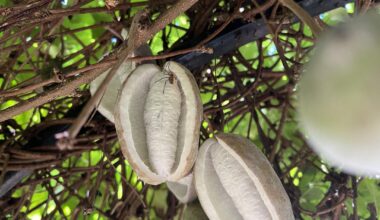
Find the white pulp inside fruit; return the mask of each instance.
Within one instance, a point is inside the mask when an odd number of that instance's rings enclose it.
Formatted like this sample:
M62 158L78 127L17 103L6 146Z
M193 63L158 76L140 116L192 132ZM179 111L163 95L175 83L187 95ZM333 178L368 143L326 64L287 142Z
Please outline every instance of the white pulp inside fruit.
M236 159L235 159L221 146L217 143L214 143L210 150L210 154L213 165L216 173L223 187L231 199L234 205L238 211L241 215L243 219L259 219L263 220L272 218L260 195L254 183L247 174L246 172Z
M153 170L162 176L166 177L170 175L175 162L177 145L178 131L179 120L181 112L181 93L177 83L175 80L171 82L168 74L159 73L154 76L150 82L150 87L145 104L144 115L144 120L146 131L149 157Z

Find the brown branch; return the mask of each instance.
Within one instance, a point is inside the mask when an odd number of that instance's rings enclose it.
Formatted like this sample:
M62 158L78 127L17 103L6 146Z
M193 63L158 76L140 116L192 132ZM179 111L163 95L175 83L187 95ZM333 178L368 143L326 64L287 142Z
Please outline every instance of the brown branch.
M275 2L276 4L276 0L270 0L268 1L267 1L263 4L258 7L256 7L253 9L249 11L242 14L238 14L237 17L247 19L249 20L254 18L256 15L264 12L274 5Z
M15 105L4 110L0 110L0 122L7 120L30 109L40 106L49 102L60 96L66 96L74 93L77 88L83 84L91 82L95 78L103 73L107 68L99 68L82 75L66 83L64 83L58 87L48 92L46 92L40 95L27 100L21 102Z
M318 37L318 36L322 30L322 29L307 12L293 0L279 0L280 3L291 10L302 22L309 26L314 36Z
M213 53L213 49L211 48L206 48L202 46L200 47L196 46L191 48L175 51L164 54L153 56L138 56L129 58L129 60L139 63L143 61L157 60L161 59L165 59L176 56L181 55L192 52L206 53L211 54Z
M110 59L105 60L99 63L91 65L75 70L72 71L66 74L65 73L65 77L70 77L93 70L100 68L105 68L109 67L117 62L116 59L114 59L110 58Z
M285 123L286 117L287 119L288 109L288 103L286 102L284 102L284 105L282 109L282 114L280 119L278 128L276 132L276 136L274 141L273 144L273 148L270 154L269 159L270 162L273 163L279 147L281 146L277 146L279 142L282 135L283 130Z
M112 79L120 65L131 55L133 51L144 44L149 40L157 33L178 16L182 13L190 8L194 4L199 0L180 0L174 5L160 16L150 27L146 28L142 22L142 20L147 16L145 11L141 11L136 14L133 21L130 29L131 35L128 41L128 46L121 51L118 57L118 61L109 72L104 80L92 98L88 101L80 114L74 124L70 127L69 132L69 138L74 139L79 132L82 126L83 126L94 109L97 106L106 90L108 85Z

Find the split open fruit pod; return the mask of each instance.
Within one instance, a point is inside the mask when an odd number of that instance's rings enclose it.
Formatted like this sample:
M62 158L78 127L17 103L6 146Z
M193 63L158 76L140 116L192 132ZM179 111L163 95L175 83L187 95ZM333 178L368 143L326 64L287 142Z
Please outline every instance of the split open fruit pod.
M374 12L364 15L358 16L348 22L325 33L318 42L315 52L307 65L300 81L298 90L299 100L299 120L304 130L311 147L328 163L348 173L363 176L372 176L380 174L380 110L380 101L379 97L380 91L380 64L379 60L380 54L380 15Z
M237 220L242 219L246 220L250 219L271 220L290 220L294 219L291 204L280 180L266 158L259 150L256 146L247 139L233 134L219 134L214 138L207 139L202 145L194 169L195 181L195 185L199 200L205 212L211 220L228 220L233 219Z
M194 183L194 176L192 172L176 182L167 182L167 185L169 189L181 203L189 203L193 201L197 198L197 196Z
M203 112L199 89L191 72L181 65L175 62L170 61L165 64L163 70L155 64L147 64L141 65L134 70L125 82L119 94L118 102L115 111L115 124L121 147L123 153L134 170L143 181L150 184L158 184L168 181L177 181L188 174L192 168L198 152L199 132Z
M109 120L114 123L114 112L115 106L117 101L118 93L123 84L123 83L130 73L136 68L137 64L136 62L127 60L121 64L116 73L112 79L105 92L97 108L100 113ZM100 86L111 69L109 68L103 73L95 79L90 83L90 92L93 96L97 90ZM143 45L134 52L134 56L147 56L151 54L150 48L146 45Z

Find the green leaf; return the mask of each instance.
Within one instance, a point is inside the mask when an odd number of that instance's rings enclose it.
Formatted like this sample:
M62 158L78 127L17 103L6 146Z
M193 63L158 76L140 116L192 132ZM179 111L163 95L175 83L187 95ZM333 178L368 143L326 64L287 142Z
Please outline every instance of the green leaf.
M258 49L257 44L256 42L250 42L252 43L248 43L240 47L239 50L243 57L248 60L249 59L253 59L258 57L259 53Z
M370 179L366 178L368 179L364 179L359 183L358 188L358 196L357 201L358 211L359 215L363 218L367 218L371 215L370 214L367 208L369 203L373 203L377 210L377 218L380 219L380 181L375 179Z

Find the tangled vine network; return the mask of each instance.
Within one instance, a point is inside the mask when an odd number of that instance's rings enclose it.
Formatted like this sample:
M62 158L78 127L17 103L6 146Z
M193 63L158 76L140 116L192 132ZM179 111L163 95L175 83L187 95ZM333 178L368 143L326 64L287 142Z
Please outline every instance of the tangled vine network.
M354 16L378 5L373 0L306 0L302 1L276 0L148 0L144 1L122 0L18 0L8 1L0 0L0 211L0 218L17 219L181 219L186 205L179 203L165 185L152 186L140 181L121 153L114 125L94 110L96 97L90 95L88 83L123 60L128 52L147 42L152 50L153 56L141 56L128 58L137 62L155 62L160 65L169 60L174 60L183 64L191 70L199 86L204 109L201 130L201 143L216 132L227 132L239 134L252 140L265 154L280 178L290 198L296 219L377 219L380 206L375 203L380 198L378 181L346 174L327 165L311 149L297 123L297 83L320 31L334 26L337 15ZM56 135L70 129L76 133L66 148L57 148ZM129 29L129 42L127 46L123 30L132 27L139 12L143 12L136 29Z

